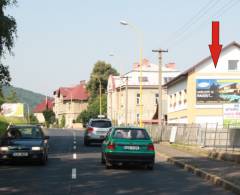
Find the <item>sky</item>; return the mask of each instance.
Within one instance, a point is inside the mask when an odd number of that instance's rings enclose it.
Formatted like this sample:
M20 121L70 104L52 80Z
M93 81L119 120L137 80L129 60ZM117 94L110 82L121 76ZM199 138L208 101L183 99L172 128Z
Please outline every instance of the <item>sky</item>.
M124 20L135 26L142 33L143 51L143 57L148 59L153 63L158 64L158 55L151 50L160 48L168 49L168 53L163 53L163 63L175 62L178 70L182 71L210 55L208 46L211 42L211 21L220 21L220 42L225 45L233 41L240 41L240 0L203 0L199 1L187 0L117 0L22 0L18 0L18 6L7 8L6 13L15 17L18 27L18 34L13 51L15 56L7 55L3 63L9 66L12 79L12 85L47 95L52 95L53 91L62 86L71 86L77 84L82 80L88 80L94 64L99 60L103 60L109 63L120 72L124 73L132 69L133 63L139 61L139 34L129 26L120 25L119 21Z

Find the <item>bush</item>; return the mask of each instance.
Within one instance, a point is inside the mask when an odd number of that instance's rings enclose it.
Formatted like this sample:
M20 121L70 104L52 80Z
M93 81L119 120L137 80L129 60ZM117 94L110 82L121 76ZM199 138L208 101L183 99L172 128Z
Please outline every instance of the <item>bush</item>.
M27 122L27 120L23 118L15 117L8 117L0 116L0 135L2 135L6 130L9 124L26 124Z

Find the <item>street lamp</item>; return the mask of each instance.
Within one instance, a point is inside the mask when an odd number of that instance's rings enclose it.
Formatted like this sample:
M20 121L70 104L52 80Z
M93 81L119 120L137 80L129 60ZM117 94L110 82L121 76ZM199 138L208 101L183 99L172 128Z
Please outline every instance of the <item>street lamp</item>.
M99 115L102 116L102 86L100 78L94 75L92 77L97 79L98 80L100 85L99 90Z
M22 103L27 106L27 120L29 124L30 122L30 113L29 104L27 103Z
M138 29L135 25L133 25L126 21L122 20L120 22L121 25L125 25L125 26L127 25L137 34L139 43L139 58L140 74L140 85L139 89L140 97L140 110L139 117L140 127L142 127L143 126L142 121L143 110L142 93L142 61L143 45L143 40L142 31Z

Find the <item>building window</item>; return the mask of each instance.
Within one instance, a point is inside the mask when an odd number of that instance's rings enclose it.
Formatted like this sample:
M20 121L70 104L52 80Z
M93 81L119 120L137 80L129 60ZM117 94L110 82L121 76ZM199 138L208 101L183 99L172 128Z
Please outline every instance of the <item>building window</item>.
M142 77L138 77L139 83L140 81L143 82L148 82L148 77L144 76Z
M173 78L171 77L164 77L164 84L168 82Z
M155 94L155 104L157 105L158 104L159 94Z
M233 70L237 70L238 66L238 60L229 60L228 63L228 70L233 71Z
M138 106L140 103L140 94L138 92L137 96L137 100L136 98L137 104Z

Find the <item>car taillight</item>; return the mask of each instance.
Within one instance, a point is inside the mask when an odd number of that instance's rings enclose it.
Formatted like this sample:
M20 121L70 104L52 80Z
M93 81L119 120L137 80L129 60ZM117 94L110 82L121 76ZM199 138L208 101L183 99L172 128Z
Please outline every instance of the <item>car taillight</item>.
M115 148L115 144L111 143L113 144L109 144L107 147L107 149L112 150L116 149Z
M93 130L93 128L89 127L87 129L88 134L89 132L90 134Z
M153 151L154 151L154 145L153 144L149 144L147 148L148 150Z

